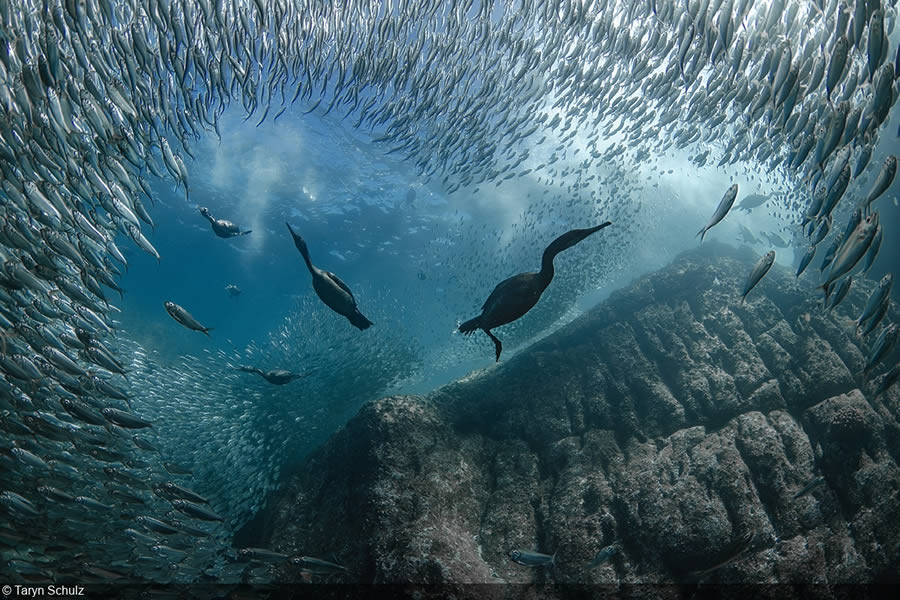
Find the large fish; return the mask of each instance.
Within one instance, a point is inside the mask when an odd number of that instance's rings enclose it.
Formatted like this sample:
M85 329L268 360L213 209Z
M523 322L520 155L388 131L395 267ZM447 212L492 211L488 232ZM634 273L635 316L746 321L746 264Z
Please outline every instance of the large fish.
M877 228L874 238L866 254L865 262L862 268L862 274L866 275L874 263L881 245L883 238L883 228L880 224Z
M878 213L873 213L860 222L854 230L851 236L845 241L832 262L828 277L821 287L824 288L852 270L869 249L876 233L879 219Z
M883 59L883 45L885 42L883 14L880 9L876 9L872 13L869 19L869 34L867 46L868 69L869 79L873 79L877 70Z
M743 210L748 213L750 213L752 209L756 208L764 204L769 200L770 196L758 194L752 194L743 198L740 204L735 208L738 210Z
M831 301L826 303L826 310L831 311L846 297L852 284L852 276L848 276L844 278L837 284L837 288L831 296Z
M875 315L879 308L889 299L893 278L892 273L887 273L880 281L877 287L872 291L862 312L855 322L858 328L863 323Z
M771 250L760 258L751 271L745 283L741 297L741 303L743 303L747 295L759 282L771 268L775 260L775 251Z
M847 61L849 49L849 42L846 36L842 34L838 39L833 48L828 66L826 80L826 91L827 97L830 101L832 91L836 88L843 75Z
M857 328L856 333L858 337L866 337L877 328L887 313L890 306L890 297L888 296L877 308L874 314L858 327Z
M889 155L885 160L879 173L863 205L868 212L873 201L883 194L891 185L895 177L897 169L897 158L893 155Z
M721 200L714 214L707 225L696 234L700 237L702 242L706 232L724 218L732 207L738 192L738 184L734 184L730 186Z
M813 259L816 251L816 245L811 244L808 247L806 252L800 261L796 274L797 279L802 274Z
M885 392L895 383L900 379L900 363L894 365L882 378L875 393L875 397L877 397Z
M847 236L842 233L838 233L833 239L832 243L827 250L819 272L823 272L832 262L835 256L842 245L843 241Z
M212 328L208 328L199 323L186 309L170 301L165 301L165 307L168 313L178 322L187 328L202 332L207 335Z
M884 328L874 344L866 360L866 364L863 373L864 379L867 379L872 370L892 351L897 342L900 331L897 325L893 323Z

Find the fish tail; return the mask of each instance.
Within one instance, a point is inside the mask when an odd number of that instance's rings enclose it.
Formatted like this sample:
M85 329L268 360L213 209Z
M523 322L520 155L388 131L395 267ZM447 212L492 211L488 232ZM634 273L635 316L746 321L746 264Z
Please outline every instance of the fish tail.
M215 328L209 327L207 327L202 330L205 335L209 336L209 331L213 330Z
M480 315L463 323L459 325L458 329L462 334L468 335L480 328L481 317Z
M703 227L696 235L700 236L700 242L701 244L705 236L706 230L707 232L707 227Z
M353 325L362 331L374 324L369 320L357 309L355 309L354 313L347 317Z

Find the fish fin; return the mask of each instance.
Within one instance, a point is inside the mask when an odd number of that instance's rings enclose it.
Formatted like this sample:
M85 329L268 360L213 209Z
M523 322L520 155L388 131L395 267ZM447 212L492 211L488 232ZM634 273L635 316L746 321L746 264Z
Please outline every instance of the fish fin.
M215 328L210 327L206 327L205 329L204 327L203 333L209 336L209 331L213 330Z

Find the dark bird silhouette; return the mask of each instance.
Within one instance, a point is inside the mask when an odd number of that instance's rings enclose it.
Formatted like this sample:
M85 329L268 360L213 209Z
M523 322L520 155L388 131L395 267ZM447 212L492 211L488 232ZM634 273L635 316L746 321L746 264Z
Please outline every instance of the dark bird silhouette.
M549 285L554 275L553 261L557 254L571 247L597 231L612 224L608 221L592 228L571 230L554 240L543 253L540 271L523 273L509 278L497 285L482 307L482 314L461 324L458 330L467 336L478 329L483 330L493 341L496 351L496 358L498 362L502 348L501 342L491 333L491 329L507 324L525 315L538 301L544 291Z
M271 384L276 385L284 385L290 383L295 380L306 376L309 374L299 374L284 370L278 369L274 370L264 371L258 368L246 366L240 366L235 369L240 371L257 374Z
M337 313L347 318L350 323L361 330L369 328L373 323L360 313L355 299L349 287L333 273L317 268L311 263L307 246L302 237L293 231L290 225L286 223L294 241L295 245L300 252L312 276L312 281L314 290L324 304Z
M227 238L245 235L251 233L251 230L241 231L239 227L233 223L229 221L221 219L215 219L206 207L200 207L199 211L210 223L214 232L218 237Z

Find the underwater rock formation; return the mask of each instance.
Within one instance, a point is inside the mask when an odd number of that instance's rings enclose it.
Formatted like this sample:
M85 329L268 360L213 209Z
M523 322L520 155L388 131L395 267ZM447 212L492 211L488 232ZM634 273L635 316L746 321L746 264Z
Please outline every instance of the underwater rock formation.
M270 503L265 543L279 552L335 559L350 570L343 580L367 582L466 583L475 582L620 583L692 581L833 583L887 581L900 565L900 443L900 385L874 399L877 375L864 385L860 375L872 336L860 343L851 327L874 283L861 282L834 312L825 315L806 284L776 266L741 305L740 288L756 257L712 243L682 255L663 270L641 278L568 325L498 366L443 387L427 397L395 396L370 403L314 454ZM555 568L528 568L508 559L510 549L557 553ZM594 554L613 543L619 547L610 560L589 570ZM300 581L299 570L285 565L277 578ZM819 485L795 498L811 481Z

